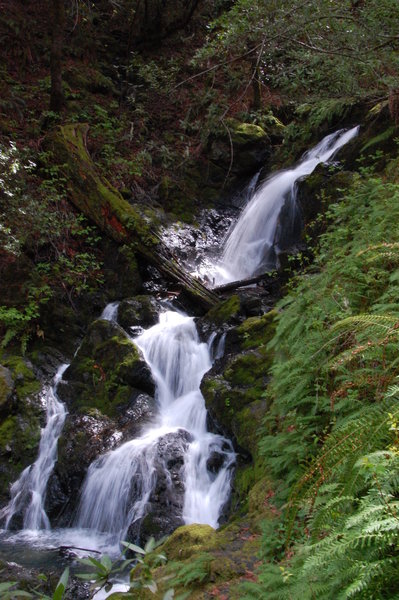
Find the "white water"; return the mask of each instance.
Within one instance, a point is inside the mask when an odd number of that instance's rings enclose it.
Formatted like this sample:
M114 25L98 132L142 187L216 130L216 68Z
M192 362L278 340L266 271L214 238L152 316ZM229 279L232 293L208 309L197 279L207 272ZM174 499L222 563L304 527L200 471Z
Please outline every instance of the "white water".
M100 319L107 320L107 321L116 322L117 318L119 303L118 301L114 301L116 302L109 303L104 309L100 317Z
M19 478L11 487L11 498L9 503L0 513L0 519L4 520L6 530L9 526L12 518L16 513L23 513L23 526L25 530L31 530L50 529L50 524L44 508L47 484L57 458L57 442L63 427L66 415L66 408L58 398L56 392L56 387L68 365L60 366L54 378L53 385L45 387L42 394L43 403L46 402L47 418L46 427L42 429L38 455L36 461L25 469Z
M189 433L191 440L185 453L184 480L185 488L183 518L186 523L206 523L217 528L220 513L229 496L230 490L231 467L235 459L231 444L221 436L207 432L205 403L199 388L202 377L211 366L208 345L199 341L193 318L171 311L161 313L159 323L144 332L135 342L142 351L156 381L159 411L157 421L143 433L141 437L127 442L117 449L99 458L90 466L83 488L81 501L76 522L77 527L112 534L115 543L124 537L130 524L144 515L147 503L155 483L154 462L157 456L158 444L165 435L183 430ZM214 450L224 455L224 464L216 475L207 470L207 461Z
M318 164L327 162L333 158L337 151L358 134L358 126L348 130L340 130L326 137L312 149L304 154L301 160L294 168L280 171L269 178L256 192L229 233L221 259L216 269L216 283L220 284L242 279L248 278L260 272L275 268L275 254L279 250L276 246L276 231L281 211L286 202L293 213L296 209L296 184L299 179L312 173Z

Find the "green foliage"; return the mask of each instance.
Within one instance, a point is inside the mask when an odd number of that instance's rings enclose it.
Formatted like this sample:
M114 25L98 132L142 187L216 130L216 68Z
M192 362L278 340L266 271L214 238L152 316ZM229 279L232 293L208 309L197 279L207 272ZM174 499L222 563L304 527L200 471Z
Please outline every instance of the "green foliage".
M212 33L208 42L197 55L197 63L204 64L215 56L218 62L226 60L231 71L241 68L244 60L248 64L246 77L256 76L263 85L297 97L328 96L332 98L360 94L365 90L387 89L393 85L398 68L396 31L399 18L399 9L389 0L354 3L349 0L336 4L327 0L304 2L293 0L284 3L267 0L239 0L213 22ZM377 71L380 77L375 77Z
M109 556L103 555L99 560L91 556L78 561L90 569L87 572L76 575L81 579L91 582L91 589L97 591L104 588L107 593L112 589L112 581L116 575L126 571L129 566L135 565L131 575L131 579L130 584L131 590L148 590L154 594L157 592L158 587L154 579L153 574L154 569L166 562L166 557L162 554L154 553L154 550L164 541L155 542L154 538L150 538L147 542L144 548L128 542L121 542L125 548L120 558L113 562ZM125 553L128 551L133 554L133 558L126 558Z
M265 560L257 583L247 583L242 588L243 598L295 598L331 600L338 598L385 599L397 597L399 556L399 518L398 387L399 365L397 350L399 340L398 261L399 185L375 177L371 169L363 169L340 203L330 206L328 217L330 228L322 237L314 265L292 282L287 296L279 303L276 334L268 347L275 353L272 367L273 381L267 392L272 405L264 423L260 445L266 466L279 484L277 501L285 503L284 516L277 530L265 530L263 551Z
M62 600L66 591L69 577L69 568L66 568L60 578L52 595L48 596L39 589L41 586L40 584L35 588L30 591L18 589L16 582L0 582L0 593L2 600L16 600L20 598L36 599L41 600ZM43 580L46 580L45 575ZM38 578L42 580L42 577Z
M206 582L209 578L211 573L210 568L211 563L214 558L211 554L205 553L201 553L191 561L182 563L170 563L170 569L173 574L172 585L187 587L197 584L197 585Z
M389 239L391 244L396 244L397 234L399 187L369 176L358 179L342 203L331 206L329 217L334 227L322 238L319 255L313 267L293 285L291 291L279 305L280 313L275 337L271 344L276 356L272 369L273 379L270 394L277 399L266 421L261 449L275 477L285 479L285 489L296 480L309 456L316 454L324 437L334 423L340 425L368 404L381 400L385 392L398 373L398 364L396 356L398 311L397 294L397 268L394 260L379 249ZM378 262L370 261L365 267L365 257L378 254Z
M24 353L29 339L34 335L43 336L40 326L40 309L56 295L61 299L67 298L72 305L77 297L102 283L103 279L96 249L100 238L96 229L88 224L84 217L72 211L65 199L65 181L58 167L51 164L51 154L43 153L39 156L42 180L37 176L37 166L29 152L20 152L13 142L8 147L0 146L0 155L2 195L0 199L0 242L3 250L0 256L0 265L8 269L13 265L16 275L21 270L21 287L18 294L8 296L7 289L3 290L0 311L0 326L4 333L2 348L15 338L19 338Z

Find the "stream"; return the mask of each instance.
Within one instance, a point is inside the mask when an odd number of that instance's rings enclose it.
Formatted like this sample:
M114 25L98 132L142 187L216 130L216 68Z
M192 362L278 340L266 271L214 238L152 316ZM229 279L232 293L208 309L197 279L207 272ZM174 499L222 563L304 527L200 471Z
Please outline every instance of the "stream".
M142 353L156 385L156 411L152 422L147 424L140 435L99 456L90 465L81 489L77 511L68 527L53 529L45 510L47 485L57 459L57 443L68 415L66 408L57 395L57 388L68 365L61 365L51 385L45 386L42 393L47 412L47 421L42 433L37 460L24 470L10 490L11 500L0 512L2 554L14 558L25 552L27 564L36 564L31 554L41 548L44 564L48 559L48 551L63 546L71 546L118 556L120 551L120 541L137 537L135 526L146 514L147 506L154 491L156 470L163 469L167 488L176 473L176 464L172 464L167 449L171 441L178 446L184 462L179 466L182 482L181 501L177 502L183 523L204 523L216 528L228 504L236 455L231 441L221 435L208 431L205 402L200 390L201 379L212 366L211 349L214 335L205 343L199 339L194 318L166 307L159 313L159 322L134 337L125 332ZM279 251L279 219L284 206L286 216L283 227L290 229L298 215L296 196L297 182L314 170L319 163L331 161L339 149L357 134L358 127L330 134L306 153L295 167L274 174L256 188L257 177L253 178L246 205L225 234L222 254L204 251L200 266L187 263L189 269L207 275L208 280L216 285L249 277L276 267ZM117 322L118 303L112 303L105 308L101 319ZM171 246L181 238L169 232L165 235ZM18 532L12 524L16 515L22 515L22 522ZM214 353L217 359L223 354L223 339Z

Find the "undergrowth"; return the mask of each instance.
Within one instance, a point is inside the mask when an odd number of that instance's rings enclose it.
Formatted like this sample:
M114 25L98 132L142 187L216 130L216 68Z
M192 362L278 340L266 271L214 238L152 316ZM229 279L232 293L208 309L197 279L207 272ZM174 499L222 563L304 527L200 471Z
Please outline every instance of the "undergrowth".
M263 425L260 445L267 467L277 482L279 502L285 506L284 518L277 535L265 529L263 550L265 559L258 582L245 584L241 593L248 598L374 598L397 598L399 555L399 463L398 440L399 388L397 384L399 365L397 349L399 340L399 186L362 169L342 202L330 206L328 217L332 226L322 237L317 258L313 266L291 283L290 292L280 303L277 331L270 345L274 352L273 379L268 392L272 405Z

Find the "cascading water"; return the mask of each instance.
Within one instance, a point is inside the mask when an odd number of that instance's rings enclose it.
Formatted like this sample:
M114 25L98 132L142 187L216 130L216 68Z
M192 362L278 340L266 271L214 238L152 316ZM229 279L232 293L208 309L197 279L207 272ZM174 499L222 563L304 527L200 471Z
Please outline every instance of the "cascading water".
M276 237L276 232L282 208L285 205L293 218L296 211L296 184L299 179L312 173L318 164L327 162L332 159L338 150L358 134L358 126L348 130L342 129L326 137L310 151L306 152L297 166L292 169L280 171L269 178L256 192L229 233L221 259L216 269L215 283L221 284L250 277L262 271L275 269L276 264L276 253L278 249Z
M23 529L30 530L50 529L50 523L44 508L47 484L57 458L57 443L65 421L66 411L64 404L58 398L56 392L57 385L68 365L60 366L54 378L53 384L43 389L43 401L46 405L47 415L46 425L41 434L38 456L35 462L24 470L19 479L11 486L11 499L9 503L0 513L0 519L4 521L5 530L9 527L14 516L18 514L23 515Z
M135 340L150 367L157 386L157 400L159 409L157 421L139 437L124 444L119 448L96 460L90 467L83 488L76 526L113 534L115 542L125 536L129 525L142 517L154 485L154 466L160 441L169 434L181 431L188 433L188 445L185 452L183 520L187 523L207 523L216 528L222 508L229 498L230 488L231 468L235 460L235 455L230 442L221 436L207 432L205 403L199 389L202 377L211 366L208 345L199 341L193 318L171 311L161 313L159 323L146 331ZM216 474L208 469L208 460L213 452L220 454L223 463Z
M183 471L184 498L179 508L184 523L206 523L216 527L229 496L231 475L235 457L231 442L221 436L207 432L205 403L200 391L201 378L211 366L211 349L217 359L223 353L224 335L216 343L216 335L211 336L208 345L199 341L193 318L168 310L160 315L159 323L141 334L134 341L143 353L157 385L158 412L155 422L144 430L141 436L98 458L90 466L82 489L79 509L73 528L52 531L44 508L47 484L57 458L57 443L66 415L65 407L57 398L56 387L66 366L59 368L52 387L45 388L44 397L47 407L47 425L43 428L37 461L25 470L11 488L11 501L0 513L0 518L6 529L22 518L26 542L32 543L41 536L44 546L69 543L108 552L118 552L119 542L126 535L131 524L139 521L146 513L156 482L156 469L159 462L166 473L168 466L162 454L166 440L173 436L180 440L180 450L184 460ZM325 138L304 156L295 168L277 173L262 185L249 202L230 234L221 260L216 269L219 283L247 277L268 267L274 267L278 241L276 235L279 217L284 206L295 210L297 181L312 172L319 163L329 161L339 149L357 134L358 127L347 131L341 130ZM116 321L118 304L113 302L104 309L101 319ZM214 273L212 268L208 273L212 280Z

